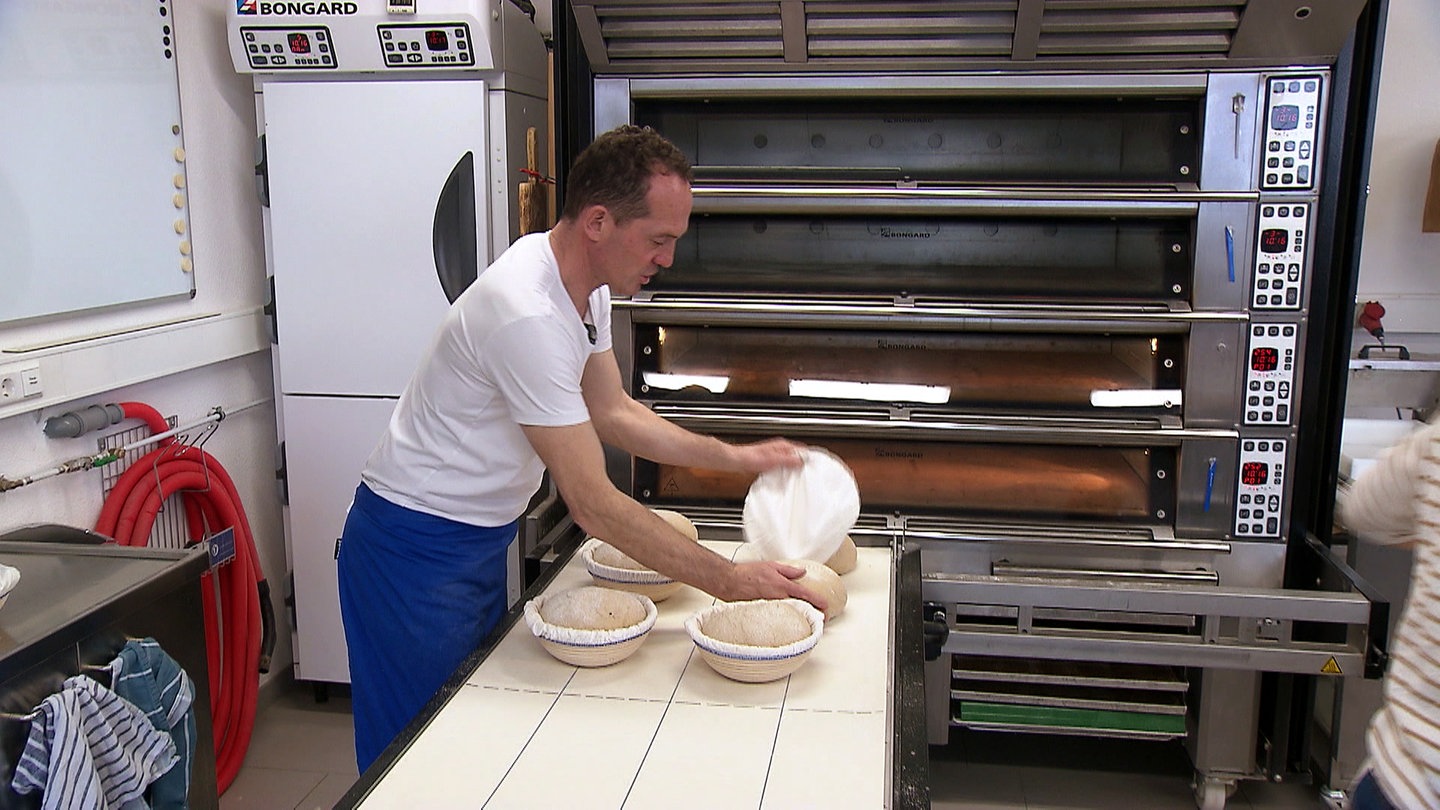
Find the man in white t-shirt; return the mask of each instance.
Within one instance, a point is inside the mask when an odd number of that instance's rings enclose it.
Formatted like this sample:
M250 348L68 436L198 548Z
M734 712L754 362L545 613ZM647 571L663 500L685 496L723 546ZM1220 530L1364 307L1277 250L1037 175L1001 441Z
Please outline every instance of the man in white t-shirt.
M602 442L660 463L750 473L799 464L798 446L780 438L739 446L683 430L632 399L625 391L610 339L610 294L632 295L673 260L675 244L689 226L692 166L675 146L648 128L625 126L602 135L578 157L568 178L561 220L551 231L518 239L456 300L397 406L386 434L367 462L346 523L339 559L341 605L349 654L358 765L363 772L496 624L505 611L505 550L515 535L518 520L548 469L575 522L590 535L605 537L640 563L725 600L798 597L824 608L823 600L795 582L805 570L774 562L734 563L684 538L653 512L616 489L606 473Z

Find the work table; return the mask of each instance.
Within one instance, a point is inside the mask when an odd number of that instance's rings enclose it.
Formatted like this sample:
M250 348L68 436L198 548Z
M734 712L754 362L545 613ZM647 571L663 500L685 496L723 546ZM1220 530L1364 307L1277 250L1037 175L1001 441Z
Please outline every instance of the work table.
M704 663L682 625L690 615L714 603L710 596L688 587L657 605L659 616L645 643L628 659L604 668L576 668L545 653L522 620L505 623L490 649L472 657L426 712L348 794L339 806L528 808L770 807L879 808L896 804L896 778L910 780L914 774L894 764L908 752L896 730L895 669L896 580L891 547L860 547L857 569L843 578L849 597L844 613L828 622L819 644L796 673L771 683L749 684L727 680ZM577 553L525 597L593 584ZM705 545L732 559L744 560L750 549L737 542L705 541Z

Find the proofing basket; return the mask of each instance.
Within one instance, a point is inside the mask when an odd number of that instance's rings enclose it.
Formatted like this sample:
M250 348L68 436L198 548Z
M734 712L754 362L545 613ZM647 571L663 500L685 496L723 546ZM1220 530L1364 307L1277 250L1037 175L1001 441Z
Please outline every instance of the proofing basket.
M820 611L802 600L787 599L782 602L790 605L802 614L809 624L812 632L798 641L780 647L767 647L730 643L706 636L703 629L706 619L720 612L730 610L744 610L745 606L766 601L758 600L747 602L719 603L694 614L686 622L685 627L706 663L722 675L733 680L751 683L774 681L789 675L800 667L817 644L823 631L824 617Z
M524 608L525 620L543 648L558 660L578 667L601 667L620 662L635 652L645 641L657 618L658 612L653 601L640 594L628 594L626 598L635 598L645 607L645 617L636 624L612 630L591 630L559 626L548 623L540 616L540 609L547 597L543 595L528 601Z
M597 586L630 592L647 597L655 602L663 601L678 592L684 584L652 570L619 568L601 563L594 559L593 552L603 542L597 540L585 547L581 552L582 560Z

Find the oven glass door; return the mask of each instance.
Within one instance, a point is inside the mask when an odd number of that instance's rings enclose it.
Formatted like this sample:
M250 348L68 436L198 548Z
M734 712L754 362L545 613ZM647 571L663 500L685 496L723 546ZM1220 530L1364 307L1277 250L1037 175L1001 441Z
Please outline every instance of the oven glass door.
M1157 302L1189 301L1192 293L1196 216L1194 210L1178 211L1172 216L1058 215L947 215L903 216L885 212L878 201L872 213L859 215L779 214L705 214L692 217L690 229L677 245L674 263L648 286L655 290L707 290L781 293L808 292L959 296L978 299Z
M634 123L651 126L674 141L695 163L698 178L727 177L762 178L771 170L786 177L885 178L979 184L1084 184L1150 186L1198 183L1203 99L1002 99L997 97L884 100L790 98L778 99L634 99Z
M970 518L1050 520L1139 524L1161 522L1174 513L1176 448L1163 446L1115 447L1037 443L906 441L807 437L808 443L826 448L840 457L854 472L865 512L900 510L920 514L931 512ZM754 476L637 461L636 480L639 495L649 505L731 506L742 503ZM738 442L754 438L727 437Z
M641 400L792 405L799 407L887 404L989 412L1100 416L1124 414L1182 415L1186 336L1182 334L1044 334L758 328L643 324L636 324L633 390Z

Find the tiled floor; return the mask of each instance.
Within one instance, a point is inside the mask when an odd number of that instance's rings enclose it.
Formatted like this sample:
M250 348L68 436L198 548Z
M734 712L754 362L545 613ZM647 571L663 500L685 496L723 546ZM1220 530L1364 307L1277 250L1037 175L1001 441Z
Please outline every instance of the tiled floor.
M250 744L240 773L220 801L220 810L330 810L357 779L350 700L343 689L331 689L328 701L317 702L312 688L290 684L263 695Z
M1069 808L1074 810L1123 807L1148 810L1190 810L1196 806L1190 787L1190 768L1180 745L990 734L961 736L945 749L931 749L931 796L935 809L1014 810L1021 808ZM331 808L356 778L349 700L337 693L324 703L317 703L309 687L286 688L264 704L257 720L251 745L239 776L220 801L221 810L270 810ZM1314 786L1244 782L1226 804L1230 810L1325 810Z

